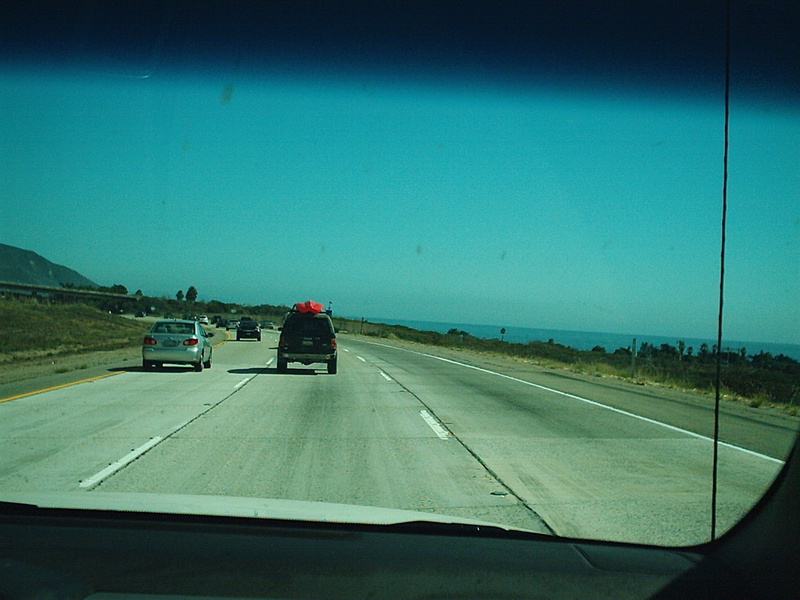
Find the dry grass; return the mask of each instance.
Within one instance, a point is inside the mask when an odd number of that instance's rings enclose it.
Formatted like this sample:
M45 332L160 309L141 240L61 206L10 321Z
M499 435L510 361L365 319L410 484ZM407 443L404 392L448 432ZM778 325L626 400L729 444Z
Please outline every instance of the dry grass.
M106 313L90 306L79 304L51 304L32 300L0 299L0 364L5 364L96 351L138 347L149 324Z

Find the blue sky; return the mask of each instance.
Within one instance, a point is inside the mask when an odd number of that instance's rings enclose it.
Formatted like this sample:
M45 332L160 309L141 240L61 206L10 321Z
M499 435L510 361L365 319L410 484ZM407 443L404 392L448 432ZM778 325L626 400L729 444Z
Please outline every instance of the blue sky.
M126 77L96 73L23 73L8 66L0 79L0 241L34 251L105 285L120 283L153 295L171 295L194 284L204 299L281 304L309 298L332 303L337 314L531 327L714 338L717 314L723 118L721 97L647 93L633 89L546 85L522 88L381 79L234 75ZM734 95L732 101L725 339L798 343L800 329L800 111L785 102Z

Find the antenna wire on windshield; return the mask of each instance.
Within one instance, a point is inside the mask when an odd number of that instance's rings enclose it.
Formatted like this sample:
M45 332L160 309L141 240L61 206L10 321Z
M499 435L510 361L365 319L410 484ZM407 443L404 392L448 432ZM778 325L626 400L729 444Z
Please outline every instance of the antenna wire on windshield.
M722 356L722 340L726 243L729 137L730 95L731 15L731 1L726 1L725 43L724 118L723 167L721 222L720 260L719 283L719 302L717 328L715 391L713 448L711 515L711 540L716 539L716 527L718 484L719 422L720 412L720 399Z

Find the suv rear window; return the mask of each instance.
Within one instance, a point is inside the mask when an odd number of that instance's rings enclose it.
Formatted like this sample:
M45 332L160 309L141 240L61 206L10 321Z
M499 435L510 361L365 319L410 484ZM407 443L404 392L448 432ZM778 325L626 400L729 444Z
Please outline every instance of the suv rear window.
M288 333L301 335L316 336L328 334L332 335L333 331L328 317L311 317L295 315L288 318L284 326L284 331Z

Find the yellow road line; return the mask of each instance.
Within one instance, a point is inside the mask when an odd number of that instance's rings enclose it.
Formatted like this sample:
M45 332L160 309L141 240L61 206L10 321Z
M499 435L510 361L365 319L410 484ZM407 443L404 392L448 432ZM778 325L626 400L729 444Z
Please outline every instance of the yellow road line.
M230 333L226 330L225 329L226 340L223 340L216 344L213 344L212 347L217 347L232 339L232 337Z
M16 395L3 398L0 398L0 403L8 401L54 390L78 384L100 379L119 374L125 371L116 371L100 375L58 385L40 389Z
M123 371L118 371L87 378L50 387L36 390L3 398L0 398L0 403L37 394L62 388L115 375L122 373ZM226 339L213 346L214 347L221 345L232 338L231 334L225 329Z

